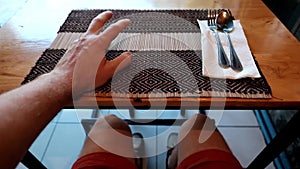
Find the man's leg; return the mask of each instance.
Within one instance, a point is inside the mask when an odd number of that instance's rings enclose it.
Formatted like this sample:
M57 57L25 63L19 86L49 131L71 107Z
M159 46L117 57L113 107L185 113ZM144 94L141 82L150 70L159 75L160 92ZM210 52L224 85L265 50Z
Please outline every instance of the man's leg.
M213 120L209 119L206 115L199 114L196 114L191 118L186 121L182 126L179 133L179 139L180 143L178 145L178 164L184 160L184 159L193 154L200 151L214 149L222 150L226 152L231 152L226 142L223 137L217 129L215 125ZM203 142L201 141L201 137L205 139L206 138L208 139ZM205 127L203 127L204 125L205 123Z
M240 169L242 168L230 150L226 142L223 137L217 129L214 123L214 121L201 114L198 114L184 122L179 132L178 143L175 148L169 159L168 164L174 167L174 159L177 159L179 168L193 168L197 167L210 168L221 168Z
M88 135L85 142L81 152L80 157L91 153L100 152L107 152L115 154L121 156L123 156L133 163L134 163L134 159L135 155L132 142L132 134L128 124L121 119L114 115L109 115L98 118Z

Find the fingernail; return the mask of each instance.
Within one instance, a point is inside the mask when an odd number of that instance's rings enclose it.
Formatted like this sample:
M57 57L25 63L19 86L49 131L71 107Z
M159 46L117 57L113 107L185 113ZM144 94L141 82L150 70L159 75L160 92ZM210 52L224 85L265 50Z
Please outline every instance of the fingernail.
M123 18L125 19L121 19L128 22L131 22L131 20L127 18Z
M123 22L127 22L129 25L131 22L131 20L129 19L122 19Z

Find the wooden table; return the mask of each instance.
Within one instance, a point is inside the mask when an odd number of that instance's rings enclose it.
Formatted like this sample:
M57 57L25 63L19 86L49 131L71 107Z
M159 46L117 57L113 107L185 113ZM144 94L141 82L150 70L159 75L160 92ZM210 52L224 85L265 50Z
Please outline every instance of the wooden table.
M5 25L0 30L0 54L1 58L0 63L0 93L3 93L19 86L43 51L48 48L54 39L59 28L66 18L69 12L73 9L95 8L112 9L118 9L122 8L131 9L183 8L230 8L235 18L241 20L251 50L256 58L261 69L271 87L273 94L273 98L269 99L250 99L228 98L180 98L131 100L132 105L139 107L148 107L152 105L160 107L164 104L168 107L173 108L177 108L181 106L188 107L194 107L200 103L201 108L217 107L222 108L233 109L273 108L283 109L300 107L300 55L300 44L296 39L267 7L259 0L228 0L204 1L190 0L186 1L178 0L141 0L117 1L119 0L87 2L78 0L66 1L29 0L21 10ZM120 106L127 107L123 98L115 99L97 97L96 100L99 106L104 107L113 107L115 102ZM75 104L84 107L92 106L92 102L93 98L88 97L84 97Z

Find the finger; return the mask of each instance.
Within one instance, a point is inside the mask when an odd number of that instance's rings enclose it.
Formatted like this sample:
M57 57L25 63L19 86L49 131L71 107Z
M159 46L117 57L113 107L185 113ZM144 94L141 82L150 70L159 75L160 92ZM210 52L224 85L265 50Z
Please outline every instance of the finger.
M113 13L110 11L106 11L101 13L92 20L86 32L86 34L98 34L100 30L107 21L112 17Z
M122 30L130 24L130 20L128 19L123 19L116 22L117 23L112 24L105 30L104 30L100 36L101 40L99 41L103 44L102 45L105 45L106 49L109 46L111 41L115 39ZM102 43L105 42L109 42L108 44L104 44Z
M131 62L132 57L132 53L130 52L124 52L116 58L110 61L107 61L105 66L105 69L108 69L108 71L105 71L111 73L111 77L115 72L117 72L123 69L128 66Z
M128 66L131 62L132 57L132 53L128 51L129 52L124 52L116 58L112 60L107 62L108 66L109 67L113 70L114 70L113 72L122 70L123 69Z

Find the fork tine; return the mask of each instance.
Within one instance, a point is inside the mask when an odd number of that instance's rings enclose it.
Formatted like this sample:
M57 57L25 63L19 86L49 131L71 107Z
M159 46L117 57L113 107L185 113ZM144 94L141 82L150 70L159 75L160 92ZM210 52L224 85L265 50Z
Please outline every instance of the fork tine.
M214 26L214 20L213 22L214 16L214 9L211 9L210 14L210 25L213 26Z
M207 21L209 27L210 25L210 9L208 9L207 17Z
M215 13L214 15L215 11L215 9L210 9L210 19L209 17L210 22L210 26L214 26L214 21L215 15L214 17Z
M214 27L215 23L214 21L215 15L215 10L214 8L211 12L211 25L213 25Z
M231 17L232 17L232 14L230 10L228 9L225 10L228 12Z
M232 19L234 19L234 17L233 17L231 12L230 9L226 9L226 10Z
M217 17L219 13L220 12L216 11L215 20L214 18L215 24L216 26L217 24L216 22L217 18Z
M218 12L217 14L217 10L214 11L214 16L213 20L215 27L217 24L216 23L216 19Z
M209 26L209 8L207 11L207 23Z

